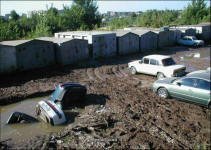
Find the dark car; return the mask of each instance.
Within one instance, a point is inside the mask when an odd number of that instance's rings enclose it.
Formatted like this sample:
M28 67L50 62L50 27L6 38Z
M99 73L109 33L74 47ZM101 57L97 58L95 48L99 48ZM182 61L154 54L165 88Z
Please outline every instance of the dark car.
M60 84L56 86L54 91L51 95L50 97L50 101L52 101L58 105L63 109L67 108L71 106L75 103L81 102L83 99L84 101L87 91L86 87L78 83L66 83L64 84Z

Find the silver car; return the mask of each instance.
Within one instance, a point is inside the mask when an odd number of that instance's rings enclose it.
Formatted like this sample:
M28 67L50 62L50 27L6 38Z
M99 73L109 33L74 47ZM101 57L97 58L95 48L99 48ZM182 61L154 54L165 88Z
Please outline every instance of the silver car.
M210 96L211 96L210 83L210 70L206 69L208 70L201 70L190 73L185 76L181 78L167 78L160 80L155 81L152 88L154 92L158 94L158 96L162 97L163 98L173 97L181 99L187 101L199 104L205 106L211 107Z

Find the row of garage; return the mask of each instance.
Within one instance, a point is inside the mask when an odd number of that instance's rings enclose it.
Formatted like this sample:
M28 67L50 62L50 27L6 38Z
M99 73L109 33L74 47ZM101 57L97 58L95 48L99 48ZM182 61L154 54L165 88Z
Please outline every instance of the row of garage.
M162 31L156 30L152 31L146 30L139 30L137 29L128 31L122 30L115 31L111 32L99 31L85 31L63 32L55 33L55 37L41 37L36 39L28 40L24 40L6 41L0 42L0 73L11 72L19 70L27 70L37 68L45 67L50 65L59 64L64 65L73 64L85 59L92 58L111 57L117 55L124 55L132 53L143 52L157 50L164 47L171 46L175 45L178 39L185 35L197 35L197 29L193 28L181 29L176 28L168 31ZM203 36L200 37L203 39Z

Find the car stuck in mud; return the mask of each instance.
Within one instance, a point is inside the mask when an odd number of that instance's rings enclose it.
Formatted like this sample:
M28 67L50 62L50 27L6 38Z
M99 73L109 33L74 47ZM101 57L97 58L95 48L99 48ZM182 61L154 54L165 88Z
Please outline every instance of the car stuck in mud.
M78 83L63 83L65 84L60 84L56 86L54 92L50 95L49 99L43 100L39 102L38 103L36 106L36 114L39 118L47 123L49 123L52 125L56 125L63 124L67 121L64 113L63 110L68 108L72 105L76 103L80 103L81 101L85 101L85 98L87 90L86 87Z

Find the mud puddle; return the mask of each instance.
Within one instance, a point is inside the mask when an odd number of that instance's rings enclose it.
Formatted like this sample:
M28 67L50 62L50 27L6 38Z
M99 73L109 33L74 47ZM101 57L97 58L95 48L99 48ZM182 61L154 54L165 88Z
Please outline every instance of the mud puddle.
M47 134L62 131L60 130L64 129L65 125L59 126L52 126L43 122L40 121L36 123L32 123L18 124L8 125L6 124L7 120L11 113L17 111L25 113L34 117L36 117L35 114L35 107L38 101L39 101L48 97L38 97L40 98L28 99L26 100L21 102L5 106L1 106L0 108L1 118L1 130L0 137L1 141L8 140L16 141L17 143L23 141L27 140L36 136L46 135Z

